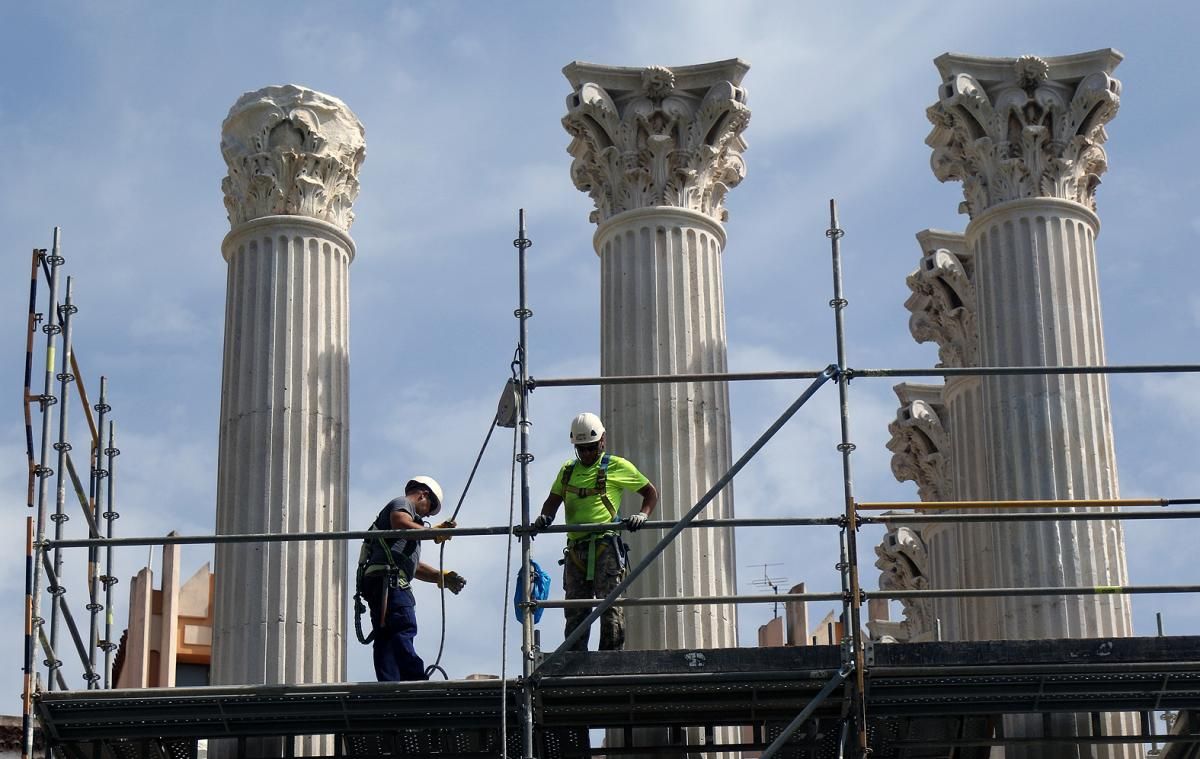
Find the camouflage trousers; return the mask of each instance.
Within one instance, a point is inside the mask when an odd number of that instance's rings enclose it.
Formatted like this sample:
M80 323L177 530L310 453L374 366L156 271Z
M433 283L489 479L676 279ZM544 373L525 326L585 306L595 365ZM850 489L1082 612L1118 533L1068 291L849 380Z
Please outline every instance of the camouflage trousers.
M587 571L591 541L582 540L569 544L564 553L564 574L563 578L564 594L567 599L579 599L604 598L621 582L625 575L624 564L618 548L620 537L609 536L595 540L594 580L587 580ZM622 650L624 643L624 613L622 607L611 607L600 618L600 650ZM569 636L591 612L592 608L566 608L565 613L565 636ZM590 630L571 649L579 651L587 651Z

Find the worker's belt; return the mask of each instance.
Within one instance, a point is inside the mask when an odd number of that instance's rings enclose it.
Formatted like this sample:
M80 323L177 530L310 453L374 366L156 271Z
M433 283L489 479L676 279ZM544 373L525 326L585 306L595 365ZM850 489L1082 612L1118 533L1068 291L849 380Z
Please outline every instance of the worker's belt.
M576 539L569 539L565 551L568 557L577 567L586 571L585 580L594 581L596 560L599 553L611 544L618 549L618 533L612 532L604 532L602 533L592 533ZM583 542L587 542L587 557L586 564L577 557L576 550Z
M362 573L364 577L387 573L392 573L393 567L388 564L370 564L365 567ZM396 569L394 573L394 578L391 584L395 587L406 589L410 586L409 580L405 575L403 571Z

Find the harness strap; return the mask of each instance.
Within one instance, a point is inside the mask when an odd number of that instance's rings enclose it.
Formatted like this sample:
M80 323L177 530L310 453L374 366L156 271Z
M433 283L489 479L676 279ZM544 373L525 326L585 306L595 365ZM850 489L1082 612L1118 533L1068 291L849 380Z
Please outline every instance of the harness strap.
M611 521L618 521L618 511L607 493L607 472L611 459L610 453L604 453L601 457L594 487L588 488L571 485L570 480L575 467L575 462L570 463L563 471L562 484L565 499L568 494L576 498L586 498L598 495L609 514ZM585 540L588 544L588 555L586 565L586 580L594 580L597 552L607 546L607 541L597 548L597 542L605 538L613 537L615 533L607 532L605 533L592 533L584 537L568 541L567 551L578 567L584 568L572 548Z

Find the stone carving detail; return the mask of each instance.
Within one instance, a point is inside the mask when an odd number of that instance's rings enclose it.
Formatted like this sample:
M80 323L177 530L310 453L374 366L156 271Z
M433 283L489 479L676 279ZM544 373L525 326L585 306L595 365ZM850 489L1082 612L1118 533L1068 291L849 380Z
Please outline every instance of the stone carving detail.
M898 481L915 481L921 501L939 501L953 499L953 486L948 458L950 450L949 425L946 419L947 410L942 400L942 386L903 383L893 388L901 401L896 419L887 426L891 437L887 444L888 450L892 451L891 468Z
M364 127L345 104L331 96L293 85L267 87L241 96L231 109L222 127L221 149L229 172L222 182L224 200L232 228L255 218L273 215L300 215L327 221L347 231L353 220L352 205L360 190L357 175L365 156Z
M968 367L978 365L978 329L976 323L976 294L974 282L974 256L962 243L962 235L954 235L959 245L932 248L923 244L925 251L918 268L907 277L906 282L912 293L904 305L911 314L909 322L910 331L917 343L936 342L939 347L939 367ZM927 237L922 242L947 242L947 240L929 240L933 233L921 233Z
M919 529L908 526L889 524L887 533L882 541L875 549L878 558L874 565L881 570L880 583L881 590L923 590L930 587L928 576L928 555L926 546ZM921 598L901 600L904 618L900 623L883 623L873 622L873 631L877 637L903 642L915 642L935 639L935 616L931 599Z
M1105 124L1117 114L1121 83L1110 75L1121 56L1108 50L1076 56L1042 59L1031 56L1005 60L972 58L948 55L936 60L943 78L938 102L926 110L933 129L925 141L933 150L931 166L939 181L962 180L965 199L959 210L974 217L995 204L1022 198L1045 197L1073 200L1095 210L1095 191L1107 166Z
M726 193L746 176L742 154L747 145L740 135L750 121L745 90L737 86L745 65L717 68L715 64L687 69L710 69L708 77L658 66L637 70L574 64L566 70L576 88L567 100L568 113L561 122L573 138L567 150L574 158L570 172L576 188L589 194L597 205L590 220L599 223L625 211L654 206L669 206L699 211L721 222L728 217L723 205ZM586 79L591 75L605 84Z

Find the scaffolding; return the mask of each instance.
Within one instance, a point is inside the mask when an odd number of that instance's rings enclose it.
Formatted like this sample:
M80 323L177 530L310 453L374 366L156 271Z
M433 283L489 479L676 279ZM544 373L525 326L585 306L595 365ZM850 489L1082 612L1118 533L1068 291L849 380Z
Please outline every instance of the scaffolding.
M840 227L835 202L829 201L836 362L815 370L536 379L529 374L527 272L528 239L522 210L518 225L518 343L509 390L516 393L514 480L520 487L520 524L436 530L440 536L504 536L519 542L522 590L522 675L493 681L255 685L190 688L112 689L112 551L118 547L430 537L433 529L114 538L115 433L103 377L93 419L72 346L73 293L69 278L63 303L58 303L59 234L50 251L33 251L25 396L29 475L26 566L23 756L33 754L33 716L41 721L48 757L197 756L199 740L224 738L237 742L239 756L246 756L249 738L335 735L335 756L518 756L524 759L625 754L683 756L706 752L761 751L761 757L984 757L992 745L1158 743L1195 749L1200 734L1158 735L1153 727L1156 712L1200 710L1200 637L1183 636L1121 639L903 643L876 644L864 634L860 610L868 599L1200 593L1200 585L863 590L857 536L864 525L972 522L1191 519L1200 515L1197 499L1126 499L987 502L858 502L853 484L849 383L857 378L1200 372L1200 365L1066 366L887 369L851 367L847 355ZM662 537L604 600L531 600L530 396L536 389L611 384L791 380L810 380L806 388L678 521L647 521L643 528L663 531ZM840 589L826 592L624 598L624 592L684 529L787 526L837 528ZM783 601L831 601L841 604L842 638L836 645L693 651L571 652L570 648L610 606L777 603ZM705 508L823 386L838 386L844 508L836 516L703 519ZM87 548L90 627L83 635L66 604L61 579L63 549ZM1001 720L1005 714L1088 714L1090 734L1054 734L1047 716L1042 737L1005 737ZM553 651L541 651L532 613L539 608L591 607L586 620ZM90 434L90 471L86 492L69 455L67 400L72 386L83 404ZM48 285L45 387L39 396L31 392L39 271ZM57 652L60 623L67 628L84 667L84 689L68 688ZM66 472L87 521L87 538L64 536ZM1142 729L1135 735L1105 735L1101 714L1138 712ZM626 748L591 748L588 729L624 732ZM666 738L655 745L633 745L634 728L664 727ZM623 530L620 524L549 526L540 533ZM714 743L715 728L742 726L741 743ZM31 409L37 403L42 414L41 454L35 457ZM50 447L57 454L57 498L49 511ZM35 674L38 644L46 654L44 687ZM1041 512L1051 507L1106 507L1114 511ZM50 596L50 629L40 615L43 594ZM687 728L702 729L704 744L687 743ZM61 344L64 370L56 373L55 354ZM55 405L60 409L57 438L51 430ZM97 615L107 610L102 638Z

